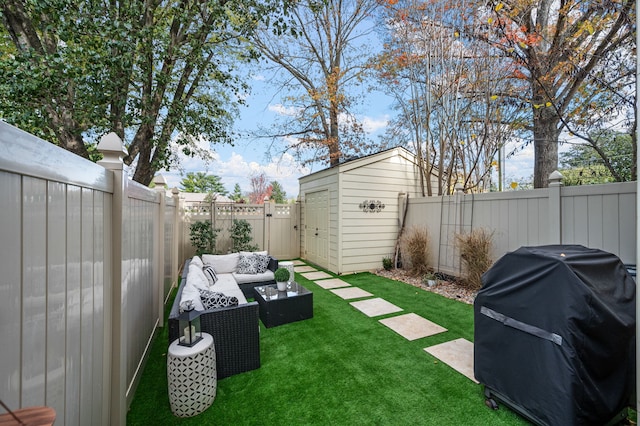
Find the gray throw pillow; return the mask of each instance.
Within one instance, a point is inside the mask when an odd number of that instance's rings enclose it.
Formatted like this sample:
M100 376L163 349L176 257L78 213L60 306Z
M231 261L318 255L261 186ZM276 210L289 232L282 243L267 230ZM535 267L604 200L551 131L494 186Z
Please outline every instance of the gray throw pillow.
M271 258L267 255L257 254L253 255L256 257L257 261L257 274L261 274L267 271L270 259Z
M239 259L237 273L242 274L257 274L258 266L258 260L254 254L249 254L247 255L241 254Z

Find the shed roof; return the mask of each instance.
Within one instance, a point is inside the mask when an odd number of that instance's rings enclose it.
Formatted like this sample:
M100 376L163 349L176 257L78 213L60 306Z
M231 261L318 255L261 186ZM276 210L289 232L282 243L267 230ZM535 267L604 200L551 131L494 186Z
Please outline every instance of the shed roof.
M340 163L298 178L301 180L311 177L320 173L326 172L329 170L335 169L339 172L343 172L351 170L384 160L390 157L398 155L403 156L413 162L415 161L415 155L407 149L401 146L397 146L376 153L365 155L361 157L347 159Z

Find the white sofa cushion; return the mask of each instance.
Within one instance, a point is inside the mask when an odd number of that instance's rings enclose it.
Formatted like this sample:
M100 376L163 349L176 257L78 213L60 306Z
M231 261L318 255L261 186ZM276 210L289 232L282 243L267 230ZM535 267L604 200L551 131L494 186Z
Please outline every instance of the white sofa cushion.
M214 285L209 288L210 290L223 293L227 296L235 296L238 300L239 304L246 304L247 300L242 291L239 287L237 282L231 274L219 274L218 279Z
M204 263L212 266L218 275L219 274L232 273L237 271L237 267L239 259L239 253L232 253L225 255L217 255L203 254L202 259Z
M235 280L238 284L252 283L257 282L263 282L270 281L274 280L274 272L268 269L266 272L259 274L243 274L233 273L232 275Z

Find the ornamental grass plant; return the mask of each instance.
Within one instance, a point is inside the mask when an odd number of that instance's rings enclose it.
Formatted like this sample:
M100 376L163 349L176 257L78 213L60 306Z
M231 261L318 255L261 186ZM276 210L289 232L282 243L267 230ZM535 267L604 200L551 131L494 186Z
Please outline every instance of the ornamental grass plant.
M424 351L426 347L460 338L473 341L473 307L406 284L369 273L340 276L345 281L403 308L401 313L371 318L352 307L349 302L296 274L296 281L313 292L314 318L267 329L261 323L261 368L223 379L218 381L216 398L212 406L203 413L191 418L177 418L171 413L167 389L166 358L168 345L166 326L158 331L127 418L127 425L440 425L524 425L529 424L505 406L494 412L485 406L482 387ZM383 318L410 312L415 313L448 329L443 333L412 341L407 340L379 322Z
M491 266L493 262L491 255L493 233L483 228L473 229L470 233L456 235L456 244L459 250L464 273L463 284L474 290L479 290L482 286L482 276Z
M429 245L429 235L426 227L412 226L404 233L401 239L402 254L406 269L416 276L421 276L429 272L429 265L431 255Z

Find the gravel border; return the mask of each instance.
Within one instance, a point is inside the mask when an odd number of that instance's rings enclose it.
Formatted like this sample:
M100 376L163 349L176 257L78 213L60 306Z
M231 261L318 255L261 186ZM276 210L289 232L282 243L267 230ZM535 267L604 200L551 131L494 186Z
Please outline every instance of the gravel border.
M454 282L438 280L436 285L430 287L426 284L423 283L420 277L411 276L407 271L400 269L394 269L388 270L382 269L378 269L372 272L379 276L380 276L409 284L427 291L439 294L450 299L457 300L472 305L477 292L466 288Z

